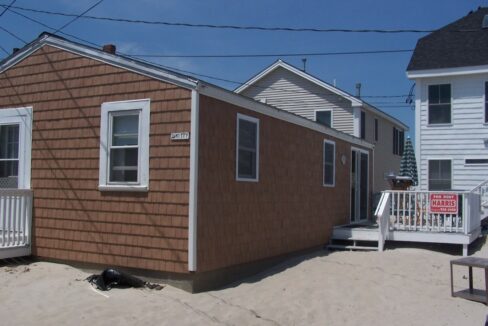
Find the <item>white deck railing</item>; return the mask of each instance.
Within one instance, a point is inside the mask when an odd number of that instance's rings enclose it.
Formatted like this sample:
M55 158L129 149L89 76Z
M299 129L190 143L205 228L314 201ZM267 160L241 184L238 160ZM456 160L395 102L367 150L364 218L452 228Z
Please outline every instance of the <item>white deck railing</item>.
M480 212L484 212L485 214L486 215L481 217L485 217L488 212L488 180L485 180L470 191L470 192L479 194L480 196Z
M27 189L0 189L0 250L4 249L29 246L31 242L32 206L32 191Z
M385 242L387 238L389 229L390 207L390 193L385 192L387 193L383 193L379 202L377 208L375 212L375 216L377 220L379 232L378 233L378 251L383 251Z
M384 191L382 197L389 193L391 207L390 212L389 228L392 230L413 231L440 232L448 232L468 234L473 230L480 226L480 194L473 192L445 192L423 191ZM457 199L457 209L451 209L446 212L442 212L432 209L435 203L431 203L431 195L447 194L452 196Z

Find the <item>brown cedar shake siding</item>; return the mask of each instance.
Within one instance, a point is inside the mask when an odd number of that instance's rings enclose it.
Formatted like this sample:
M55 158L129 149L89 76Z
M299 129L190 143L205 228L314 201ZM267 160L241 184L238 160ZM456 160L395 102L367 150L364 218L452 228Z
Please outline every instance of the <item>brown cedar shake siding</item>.
M200 96L198 191L197 264L198 272L204 272L278 256L326 244L335 225L349 223L350 189L350 167L351 143L284 121L238 107L210 97ZM259 182L236 181L236 134L237 112L259 119ZM323 187L323 143L324 139L335 141L336 147L336 187ZM341 155L346 155L347 160L345 166L341 162Z
M32 161L33 219L33 255L44 258L129 267L166 272L188 273L188 241L189 141L170 142L170 132L190 131L191 91L49 46L45 46L0 75L0 108L33 107ZM99 192L100 110L103 102L150 99L150 160L149 191L140 193L126 192Z

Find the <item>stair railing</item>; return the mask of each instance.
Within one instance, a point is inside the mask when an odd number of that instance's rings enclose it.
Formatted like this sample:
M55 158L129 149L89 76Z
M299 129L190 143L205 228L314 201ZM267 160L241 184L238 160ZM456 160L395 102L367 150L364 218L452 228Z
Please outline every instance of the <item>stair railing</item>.
M377 220L378 226L378 251L382 252L384 249L384 245L388 235L389 231L390 209L390 192L382 192L382 195L380 199L379 203L375 212L375 216Z

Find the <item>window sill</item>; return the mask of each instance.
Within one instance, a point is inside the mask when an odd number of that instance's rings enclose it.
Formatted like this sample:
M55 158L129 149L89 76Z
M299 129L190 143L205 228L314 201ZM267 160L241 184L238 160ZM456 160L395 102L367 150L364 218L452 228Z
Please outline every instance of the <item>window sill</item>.
M441 123L437 124L427 124L427 127L451 127L454 125L451 123Z
M147 192L149 191L148 186L134 185L99 185L98 187L99 191L111 191L130 192Z
M335 188L335 184L323 184L323 187L330 188Z
M235 181L242 182L257 182L255 183L259 182L259 179L245 178L239 177L235 179L237 180Z

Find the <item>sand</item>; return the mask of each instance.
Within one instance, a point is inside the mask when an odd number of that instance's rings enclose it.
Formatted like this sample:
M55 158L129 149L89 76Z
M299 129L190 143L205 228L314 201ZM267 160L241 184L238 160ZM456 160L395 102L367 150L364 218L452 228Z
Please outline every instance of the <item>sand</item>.
M450 296L449 260L460 256L423 249L399 248L382 252L331 252L321 251L305 256L289 260L278 266L254 277L220 290L197 294L191 294L169 286L160 291L145 289L113 289L107 292L96 291L84 280L89 274L68 265L40 262L23 265L9 265L0 267L0 319L4 325L223 325L483 325L488 313L488 307L482 304ZM465 288L467 284L467 268L457 267L455 275L458 289ZM484 284L481 271L475 271L475 287L482 288ZM488 244L475 252L475 256L488 257Z

